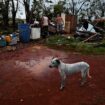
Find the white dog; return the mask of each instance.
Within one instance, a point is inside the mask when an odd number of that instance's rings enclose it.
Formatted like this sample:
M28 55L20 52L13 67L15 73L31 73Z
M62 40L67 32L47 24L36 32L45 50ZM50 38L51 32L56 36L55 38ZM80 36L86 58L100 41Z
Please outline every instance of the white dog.
M60 90L61 90L65 87L65 83L66 75L68 74L72 74L77 72L81 72L82 80L81 85L85 85L83 84L87 81L86 80L87 75L90 79L91 77L89 74L89 69L90 67L88 63L84 62L79 62L71 64L68 64L64 63L60 60L58 59L60 58L53 58L50 65L49 66L50 68L57 67L59 70L59 72L61 76L61 83Z

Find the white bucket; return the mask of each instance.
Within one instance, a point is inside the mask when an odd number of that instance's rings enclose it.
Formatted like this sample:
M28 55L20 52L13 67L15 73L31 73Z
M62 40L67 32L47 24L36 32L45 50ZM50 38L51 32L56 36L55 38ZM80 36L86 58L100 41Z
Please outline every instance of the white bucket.
M31 28L31 39L39 39L41 35L41 29L39 28Z

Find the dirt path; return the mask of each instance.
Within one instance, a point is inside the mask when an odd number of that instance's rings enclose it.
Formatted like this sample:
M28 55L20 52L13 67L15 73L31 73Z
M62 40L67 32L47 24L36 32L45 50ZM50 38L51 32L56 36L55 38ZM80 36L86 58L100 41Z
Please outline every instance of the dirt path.
M62 51L53 50L43 46L38 45L34 45L36 46L33 46L21 49L14 52L8 52L0 53L0 105L105 105L105 83L104 85L105 77L105 56L83 55L74 53L60 52ZM87 81L89 82L83 87L80 87L80 74L76 74L72 76L67 78L67 82L66 87L64 91L60 91L59 89L60 83L60 77L58 72L57 69L50 69L48 66L52 57L53 56L58 56L63 58L64 57L69 58L62 61L66 62L71 63L79 61L85 61L89 63L91 67L90 74L92 75L92 79Z

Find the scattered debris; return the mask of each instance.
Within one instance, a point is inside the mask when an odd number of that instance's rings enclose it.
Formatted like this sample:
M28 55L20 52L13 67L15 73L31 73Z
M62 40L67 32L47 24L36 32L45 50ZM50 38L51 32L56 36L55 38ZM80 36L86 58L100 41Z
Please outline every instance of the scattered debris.
M82 21L84 22L80 28L78 26L76 31L76 33L75 31L74 38L76 38L82 40L83 42L92 41L99 41L103 39L105 35L104 36L105 32L105 29L104 31L103 27L100 27L96 25L100 22L99 21L97 22L92 22L94 23L87 21L89 20L84 20L86 21Z

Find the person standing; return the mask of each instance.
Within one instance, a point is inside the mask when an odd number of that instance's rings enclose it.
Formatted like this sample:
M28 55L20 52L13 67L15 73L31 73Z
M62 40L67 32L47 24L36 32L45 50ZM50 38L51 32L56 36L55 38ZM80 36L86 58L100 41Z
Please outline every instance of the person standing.
M57 13L56 22L57 34L62 34L63 30L64 21L63 21L62 17L58 14Z
M46 35L47 37L49 32L48 31L49 20L47 16L45 15L44 14L41 21L42 31L42 37L45 38L46 38Z

